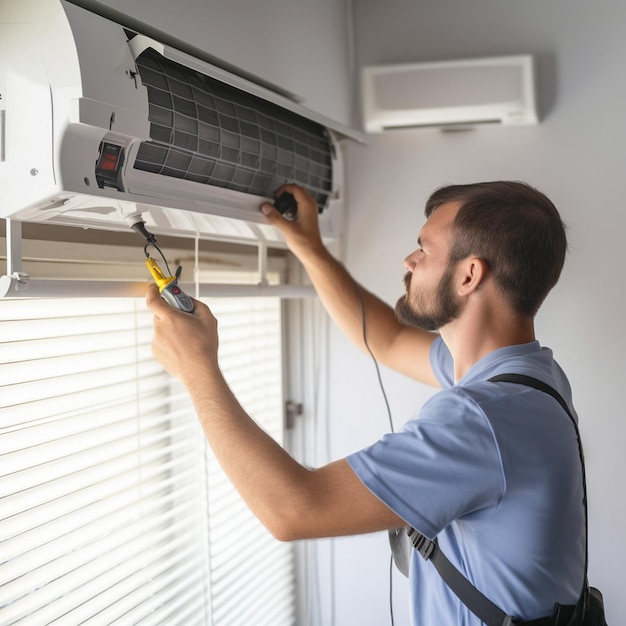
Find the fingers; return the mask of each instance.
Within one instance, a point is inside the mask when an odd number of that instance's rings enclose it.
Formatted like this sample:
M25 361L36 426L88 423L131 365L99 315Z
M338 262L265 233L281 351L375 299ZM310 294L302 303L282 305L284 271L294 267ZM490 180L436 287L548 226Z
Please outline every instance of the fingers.
M298 208L304 210L305 212L313 206L316 214L318 210L316 202L308 190L301 186L293 183L287 183L278 188L275 193L276 198L284 192L292 193L298 205Z
M308 191L304 188L290 182L279 187L275 192L275 197L278 197L285 192L292 194L298 206L298 215L296 221L303 216L317 215L318 211L317 203ZM264 202L260 208L261 212L265 215L270 223L279 227L284 226L286 221L278 210L270 202Z
M283 219L280 213L272 204L268 202L264 202L260 207L261 212L265 215L267 219L270 224L274 225L279 221L277 220Z
M191 382L200 370L206 369L207 364L217 363L217 353L219 342L217 334L217 321L207 306L194 299L194 310L192 314L181 311L167 303L161 296L156 285L150 284L146 294L146 306L153 314L153 327L152 352L155 359L172 375L178 378L184 383Z
M276 198L285 192L291 193L297 204L297 217L292 220L286 219L270 202L264 202L259 209L266 217L267 221L281 231L288 245L294 252L302 245L306 246L320 239L319 224L319 209L316 201L306 189L296 184L284 184L275 191Z
M146 293L146 307L154 314L156 318L161 319L182 313L179 309L167 303L161 296L156 284L150 284ZM193 298L194 306L194 310L192 313L184 312L184 316L196 316L195 313L199 311L204 305Z
M146 294L146 307L157 317L161 318L166 310L164 307L170 306L161 297L158 288L156 284L152 283L148 287Z
M305 188L295 184L284 184L275 191L277 197L286 192L292 194L297 204L297 217L293 220L285 219L279 211L268 202L263 203L260 208L261 212L265 215L268 222L279 230L284 237L289 248L296 256L300 257L323 245L320 232L319 213L317 202Z

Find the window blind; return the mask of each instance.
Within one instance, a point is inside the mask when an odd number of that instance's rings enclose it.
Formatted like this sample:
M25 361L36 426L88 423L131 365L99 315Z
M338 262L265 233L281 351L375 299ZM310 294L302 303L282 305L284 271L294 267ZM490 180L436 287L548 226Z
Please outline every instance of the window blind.
M247 510L208 450L186 393L151 357L152 319L141 299L0 300L0 624L162 624L167 625L294 624L293 548L275 541ZM282 442L282 413L280 303L274 299L236 299L217 299L211 304L220 321L220 357L225 376L245 407L270 434Z

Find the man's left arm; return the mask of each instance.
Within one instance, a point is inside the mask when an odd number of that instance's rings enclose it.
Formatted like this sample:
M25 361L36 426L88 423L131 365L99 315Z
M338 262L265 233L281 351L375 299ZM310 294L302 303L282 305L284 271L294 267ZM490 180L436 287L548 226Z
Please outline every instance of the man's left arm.
M405 522L365 487L344 458L318 469L308 469L297 462L247 415L227 385L219 368L217 358L218 344L217 321L205 304L196 302L194 314L183 313L169 306L160 296L155 286L151 286L146 302L154 315L153 353L165 368L184 383L190 395L206 437L220 464L249 507L275 537L283 541L364 533L404 526Z

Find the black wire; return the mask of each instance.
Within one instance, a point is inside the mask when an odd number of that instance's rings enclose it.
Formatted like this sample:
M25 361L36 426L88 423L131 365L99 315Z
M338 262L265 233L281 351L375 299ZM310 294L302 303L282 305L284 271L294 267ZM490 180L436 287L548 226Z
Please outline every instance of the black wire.
M364 344L373 361L376 371L380 389L382 393L388 416L390 429L393 434L395 431L391 411L387 395L385 390L377 360L372 351L367 340L367 331L364 300L359 286L355 281L355 286L361 309L362 329L362 333ZM390 557L389 576L389 603L390 625L394 626L395 622L393 603L393 578L394 564L393 553Z
M378 362L371 349L367 340L367 332L365 314L365 307L360 288L359 286L355 284L358 298L360 303L362 323L362 333L364 344L374 364L381 392L382 393L386 408L391 432L395 432L392 416L388 399L382 379Z
M144 252L147 258L151 257L148 251L148 247L151 246L156 250L157 250L161 257L164 263L166 268L169 275L172 276L172 274L167 261L163 253L154 240L148 242L144 247Z
M146 229L145 222L142 220L138 220L130 227L147 241L144 247L144 251L146 258L151 258L148 249L151 246L158 252L166 267L169 276L173 276L171 270L164 254L158 246L156 242L156 237Z
M393 597L393 572L394 564L393 555L390 556L389 579L389 602L390 622L391 626L394 626L395 622L394 618Z

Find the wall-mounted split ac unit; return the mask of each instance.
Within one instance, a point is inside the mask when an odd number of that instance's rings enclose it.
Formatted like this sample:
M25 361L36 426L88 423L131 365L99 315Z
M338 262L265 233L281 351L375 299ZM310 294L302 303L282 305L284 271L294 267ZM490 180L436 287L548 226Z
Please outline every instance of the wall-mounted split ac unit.
M300 106L297 102L266 87L226 71L185 51L185 46L162 42L126 25L65 0L0 0L0 218L127 231L127 215L140 212L151 230L163 233L238 240L259 238L280 243L280 238L259 213L259 206L283 182L296 182L308 188L319 204L324 235L337 236L342 197L341 139L360 134Z
M394 129L424 127L466 127L492 123L508 125L537 124L532 56L527 55L363 67L361 77L364 130L373 133Z

